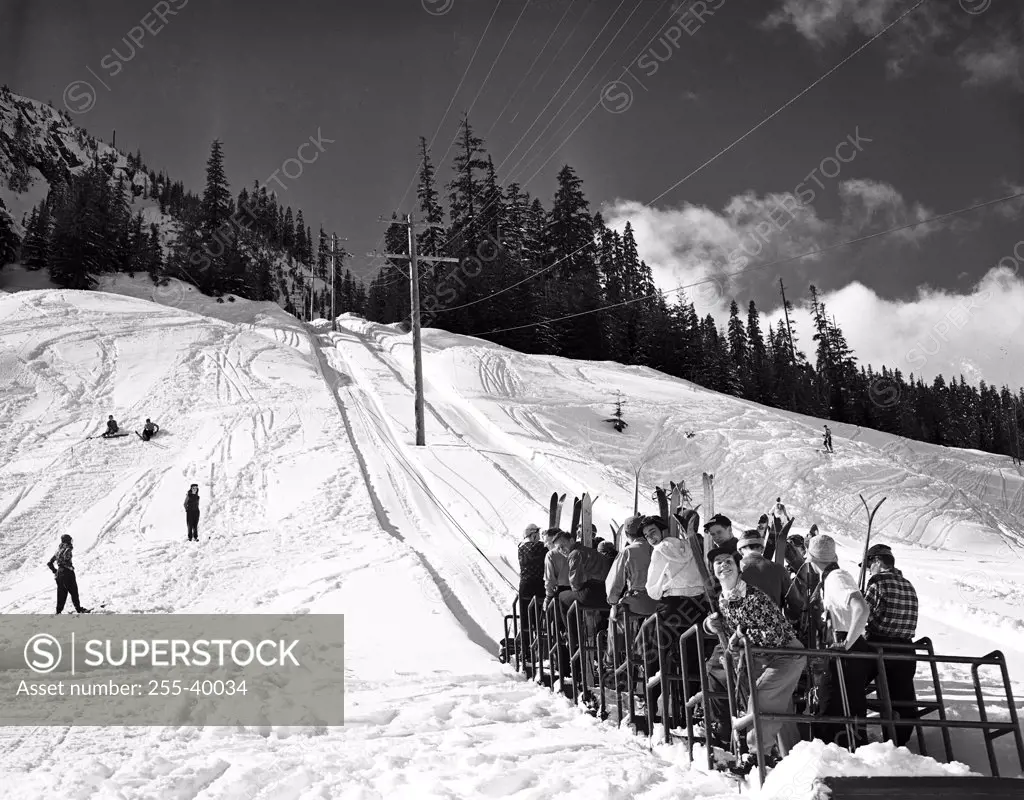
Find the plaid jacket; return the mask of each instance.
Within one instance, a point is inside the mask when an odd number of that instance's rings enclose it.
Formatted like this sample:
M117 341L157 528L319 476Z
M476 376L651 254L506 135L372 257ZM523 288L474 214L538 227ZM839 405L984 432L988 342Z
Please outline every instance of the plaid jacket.
M526 586L538 586L543 584L544 578L544 563L547 549L543 542L522 541L518 546L518 557L520 568L520 584Z
M899 570L894 568L890 571L880 572L869 579L865 593L865 598L869 606L869 618L866 631L869 639L876 636L911 641L915 635L918 618L918 599L915 589Z

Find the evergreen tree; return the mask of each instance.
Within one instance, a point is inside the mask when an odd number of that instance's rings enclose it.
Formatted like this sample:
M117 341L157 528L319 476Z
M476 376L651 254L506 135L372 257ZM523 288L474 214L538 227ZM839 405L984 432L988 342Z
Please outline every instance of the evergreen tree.
M2 200L0 200L0 267L14 262L17 258L21 244L21 240L14 228L14 221L7 210Z

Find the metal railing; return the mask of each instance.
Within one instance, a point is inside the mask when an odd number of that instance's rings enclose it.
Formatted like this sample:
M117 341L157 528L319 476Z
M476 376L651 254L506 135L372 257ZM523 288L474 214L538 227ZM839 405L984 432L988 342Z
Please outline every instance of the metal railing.
M894 740L898 727L915 727L921 755L928 755L923 729L939 729L947 762L955 761L950 729L981 729L992 774L1000 776L993 741L1012 732L1020 765L1024 771L1024 742L1005 659L1000 650L978 657L936 655L931 640L925 637L912 643L872 644L874 652L755 647L741 638L741 666L729 651L725 651L725 692L712 690L708 672L708 644L712 640L699 623L688 628L676 641L680 669L670 669L664 626L657 614L642 618L621 605L617 612L624 628L624 648L617 641L608 649L606 629L592 622L604 616L603 609L591 609L575 603L566 611L567 626L555 602L546 607L534 597L527 608L529 636L523 637L517 598L505 620L505 638L516 643L511 652L518 672L529 666L532 679L577 700L587 691L588 658L597 659L596 686L600 691L596 713L607 719L606 690L615 692L616 718L639 730L640 720L636 705L638 690L643 692L647 717L646 734L653 735L655 710L660 711L665 743L671 743L673 728L685 728L689 757L701 737L695 733L694 707L699 704L703 713L705 746L709 768L715 767L711 735L716 721L712 699L726 699L733 720L747 711L736 706L737 689L747 688L755 740L760 752L764 721L801 723L813 735L815 726L840 725L846 728L848 749L856 749L856 727L879 726ZM835 662L835 677L843 714L836 716L762 711L756 691L748 692L757 675L756 657L795 654L807 657L804 675L810 688L812 660ZM938 664L969 664L980 720L950 720L946 713ZM885 666L887 662L926 662L934 699L892 700ZM874 699L868 698L867 709L878 716L851 716L844 661L875 661ZM998 667L1009 714L1006 721L990 719L978 670L986 666ZM607 685L602 655L606 648L610 651L614 685ZM700 667L695 677L686 656L689 644L696 646ZM736 667L745 667L744 685L735 685ZM762 783L766 775L763 760L758 758L758 770ZM914 713L901 717L897 712L912 709ZM653 696L660 688L660 699L653 703ZM699 690L699 701L689 690ZM627 697L625 718L622 695ZM871 683L864 690L870 695Z
M848 747L851 752L856 748L855 726L879 725L888 730L891 738L896 739L896 726L913 726L917 728L938 728L948 731L944 739L948 761L954 761L948 729L980 729L983 733L990 768L994 777L999 777L999 768L992 743L996 738L1013 733L1020 765L1024 771L1024 736L1021 731L1005 659L1000 650L980 657L972 657L878 651L874 653L828 650L796 650L789 648L764 648L753 646L744 640L741 645L749 676L755 675L755 657L798 653L807 657L835 661L843 711L842 716L813 716L761 711L756 691L751 692L750 701L756 742L762 751L762 723L766 720L781 722L810 722L814 725L843 724L848 732ZM931 664L971 664L971 673L979 708L980 720L949 720L943 713L940 719L928 719L920 716L901 718L895 714L889 691L885 663L923 660ZM880 717L859 717L851 715L843 667L844 660L875 661L877 669L876 685L881 707ZM989 720L978 671L981 666L999 666L1008 706L1009 721ZM758 759L759 776L763 784L765 777L764 759ZM938 688L937 670L933 670L933 680Z

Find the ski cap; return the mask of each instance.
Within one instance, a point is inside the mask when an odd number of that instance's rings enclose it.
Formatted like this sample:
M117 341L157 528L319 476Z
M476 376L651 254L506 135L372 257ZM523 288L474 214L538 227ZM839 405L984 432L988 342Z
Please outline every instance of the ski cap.
M538 525L534 524L535 523L531 523L526 526L524 533L525 535L529 535L533 533L539 533L540 530Z
M762 514L759 519L758 522L759 525L763 524L767 524L769 522L769 518L767 514Z
M720 525L724 527L731 528L732 522L728 517L723 514L716 514L706 522L704 526L704 530L707 531L712 527L716 525Z
M67 534L63 534L61 537L61 542L64 543L71 543L72 539L71 535Z
M869 548L866 555L866 563L870 563L873 558L879 555L887 555L892 557L892 551L890 546L883 544L876 544ZM862 566L864 562L858 564L858 567Z
M837 557L835 543L831 536L824 534L820 534L807 543L807 551L806 560L824 564L829 564L837 561Z
M737 543L737 550L747 547L755 546L763 548L764 544L761 536L757 530L746 530L738 540Z

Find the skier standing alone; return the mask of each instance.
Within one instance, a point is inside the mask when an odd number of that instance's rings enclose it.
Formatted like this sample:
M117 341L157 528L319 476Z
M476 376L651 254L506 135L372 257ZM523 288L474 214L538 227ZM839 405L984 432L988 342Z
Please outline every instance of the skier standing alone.
M73 548L72 537L68 534L63 534L58 549L47 563L48 567L55 576L57 587L57 602L56 613L61 615L69 594L76 611L80 613L90 613L90 609L83 608L80 603L76 577L72 562L72 552Z
M188 541L198 541L198 524L200 516L199 503L199 488L197 484L192 484L185 498L184 507L186 511L186 516L188 536Z
M832 439L832 435L830 430L828 426L824 424L824 447L827 452L833 453Z

